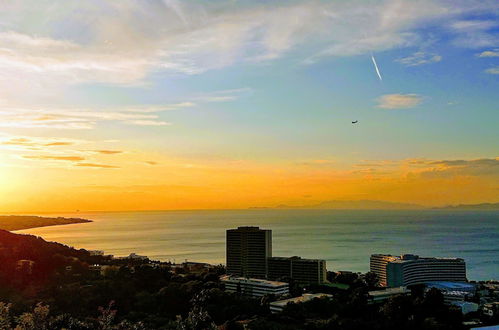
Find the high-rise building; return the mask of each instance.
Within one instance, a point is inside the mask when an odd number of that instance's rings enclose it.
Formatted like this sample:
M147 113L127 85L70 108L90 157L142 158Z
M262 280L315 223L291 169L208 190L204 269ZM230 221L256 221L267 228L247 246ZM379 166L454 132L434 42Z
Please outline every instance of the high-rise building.
M318 259L305 259L295 256L293 257L272 257L268 258L268 278L273 280L287 278L293 279L295 281L302 284L320 284L326 281L326 261Z
M236 229L229 229L226 233L226 259L227 273L233 275L256 278L266 278L267 274L267 259L272 256L272 234L271 230L265 230L258 227L239 227Z
M387 287L405 286L435 281L466 282L466 265L464 260L459 258L446 258L424 257L408 254L400 256L373 254L370 260L370 270L378 275L380 281L380 285Z

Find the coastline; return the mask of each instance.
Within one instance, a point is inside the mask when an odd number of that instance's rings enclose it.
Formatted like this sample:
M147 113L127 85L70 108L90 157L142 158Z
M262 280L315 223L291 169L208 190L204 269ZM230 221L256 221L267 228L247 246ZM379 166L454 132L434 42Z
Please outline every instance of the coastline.
M43 227L75 224L82 223L88 223L93 222L92 220L79 218L50 217L35 216L16 215L0 215L0 229L11 231L15 231L24 230Z

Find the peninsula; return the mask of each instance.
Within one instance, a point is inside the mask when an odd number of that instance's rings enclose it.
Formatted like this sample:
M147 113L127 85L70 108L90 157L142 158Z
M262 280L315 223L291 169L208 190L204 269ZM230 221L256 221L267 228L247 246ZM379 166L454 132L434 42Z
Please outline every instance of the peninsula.
M11 231L21 230L35 228L40 227L62 225L81 223L85 223L92 222L91 220L76 218L52 217L47 217L24 215L0 215L0 229Z

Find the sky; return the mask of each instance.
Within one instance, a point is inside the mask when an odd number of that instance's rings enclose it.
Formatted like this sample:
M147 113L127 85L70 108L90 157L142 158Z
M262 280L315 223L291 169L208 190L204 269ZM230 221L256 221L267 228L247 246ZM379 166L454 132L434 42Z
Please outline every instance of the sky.
M204 1L0 0L0 212L99 210L231 209L257 206L310 205L332 200L377 200L435 206L464 203L499 202L499 2L483 0L291 1Z

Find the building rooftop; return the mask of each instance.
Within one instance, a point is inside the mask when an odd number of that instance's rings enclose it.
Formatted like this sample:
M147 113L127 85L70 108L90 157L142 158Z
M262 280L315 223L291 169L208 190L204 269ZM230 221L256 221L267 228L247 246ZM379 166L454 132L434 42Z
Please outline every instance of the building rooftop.
M403 294L410 292L410 290L403 286L400 287L388 288L387 288L383 290L379 290L371 291L368 292L369 296L374 297L390 295Z
M421 257L417 255L409 254L400 255L400 256L385 254L374 254L371 256L376 256L391 257L396 259L390 262L398 263L402 263L410 261L421 260L425 261L432 260L438 261L443 260L463 260L462 258L450 257Z
M298 256L286 257L282 257L272 256L274 257L269 257L269 259L286 260L292 259L293 260L311 261L315 262L320 261L324 261L324 259L315 259L303 258Z
M452 291L473 291L476 289L476 285L472 283L459 282L441 281L432 281L434 282L430 282L424 283L429 287L436 288L441 290Z
M287 305L289 303L301 303L309 301L315 298L332 297L334 297L332 295L323 293L317 293L313 294L303 294L302 296L271 302L270 305L275 306L283 307Z
M261 229L257 226L240 226L236 229L229 229L226 231L254 231L267 230L265 229Z
M257 284L269 286L276 286L289 285L289 284L285 282L276 281L264 280L266 279L249 278L236 276L226 275L225 275L221 277L220 278L221 281L236 281L242 283Z

